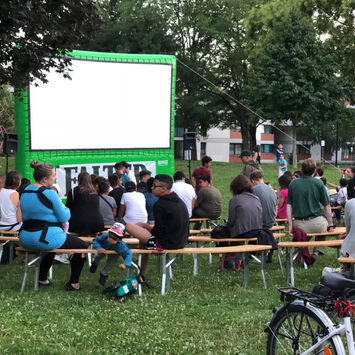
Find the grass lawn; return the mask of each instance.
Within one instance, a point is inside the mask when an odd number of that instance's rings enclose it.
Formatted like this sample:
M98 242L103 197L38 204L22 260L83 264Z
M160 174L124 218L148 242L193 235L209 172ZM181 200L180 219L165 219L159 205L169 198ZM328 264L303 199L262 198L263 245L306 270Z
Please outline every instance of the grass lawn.
M272 315L272 308L280 304L277 287L285 286L285 277L281 272L275 256L273 263L267 265L266 275L268 290L263 288L258 265L254 262L250 264L249 288L243 288L243 273L231 271L218 272L218 256L214 257L212 266L208 262L208 256L199 257L199 276L193 277L192 256L185 255L183 261L177 260L173 265L174 277L171 284L172 290L164 297L160 296L160 277L156 272L156 258L152 258L147 278L153 288L143 290L143 296L134 295L124 303L115 302L112 297L102 295L98 280L98 273L90 274L86 264L81 279L82 290L78 292L64 292L63 287L69 275L69 265L54 265L54 276L53 285L38 292L33 291L33 271L30 275L25 293L20 295L23 267L19 256L13 265L0 265L0 341L1 353L22 354L60 354L65 353L84 354L134 354L138 353L161 354L220 354L264 354L266 349L266 336L264 330ZM318 259L314 266L307 271L297 266L295 272L295 285L310 291L318 281L324 266L338 266L335 249L328 249L326 255ZM229 183L242 169L241 164L213 163L212 169L214 178L212 183L221 191L223 198L223 216L225 217L230 196ZM263 165L266 179L276 187L276 169L274 165ZM338 171L327 168L325 175L331 182L337 182L341 176ZM125 279L125 273L117 268L110 275L109 282ZM176 168L187 173L187 161L176 161ZM199 162L192 162L194 168Z

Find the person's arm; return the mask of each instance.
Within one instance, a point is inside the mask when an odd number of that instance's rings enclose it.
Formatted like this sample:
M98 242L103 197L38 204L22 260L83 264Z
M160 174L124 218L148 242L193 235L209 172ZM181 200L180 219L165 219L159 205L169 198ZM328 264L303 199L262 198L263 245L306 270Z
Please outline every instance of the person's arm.
M52 202L54 215L55 215L58 221L58 222L63 223L67 222L70 218L71 214L69 208L64 206L62 202L57 193L52 190L47 189L43 192L50 201Z
M326 184L333 188L337 189L338 186L334 184L327 181Z
M125 214L126 206L123 204L121 204L119 210L118 216L118 220L122 220L121 219Z
M132 262L132 252L126 245L122 240L121 242L117 244L118 248L117 252L121 254L123 256L124 260L123 264L128 267L130 267Z
M19 194L17 191L13 191L15 192L11 193L10 198L11 201L16 208L16 218L17 222L21 222L22 220L22 215L20 207L20 203Z
M288 233L291 235L292 231L292 205L288 204L287 205L287 216L289 231Z
M196 205L196 199L194 199L196 198L192 199L192 209L194 209Z
M103 234L93 239L92 244L94 248L94 249L99 250L103 248L103 242L104 238L108 235L107 234L108 233Z
M279 196L277 207L280 208L282 207L285 201L285 198L281 196Z
M158 200L154 207L154 226L151 231L151 234L158 237L164 235L165 233L165 210L158 205Z

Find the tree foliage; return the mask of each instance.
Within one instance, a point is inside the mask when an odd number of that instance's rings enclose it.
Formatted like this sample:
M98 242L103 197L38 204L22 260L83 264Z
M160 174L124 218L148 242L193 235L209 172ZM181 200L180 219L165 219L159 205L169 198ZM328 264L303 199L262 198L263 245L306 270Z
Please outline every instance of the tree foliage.
M266 118L275 124L291 121L294 128L294 159L296 154L295 134L297 126L303 125L316 134L320 133L320 126L332 121L340 120L349 114L344 107L345 95L341 79L337 74L338 68L337 63L328 46L317 38L311 19L293 7L278 12L279 16L278 20L272 20L270 15L279 1L260 9L262 21L258 23L255 17L249 21L249 29L254 28L251 38L256 42L252 43L250 51L249 102ZM323 138L318 135L318 142ZM267 13L263 17L263 11ZM264 20L270 18L269 22Z
M15 0L0 1L0 82L4 83L8 82L17 87L23 87L37 78L46 83L46 74L52 66L66 77L69 75L70 58L64 56L71 50L77 49L79 45L87 41L88 37L97 29L101 21L97 13L94 2L89 0L64 0L60 1L38 0L19 1Z
M0 126L4 127L6 131L10 132L15 130L14 117L14 99L13 95L9 90L7 85L2 85L0 88Z

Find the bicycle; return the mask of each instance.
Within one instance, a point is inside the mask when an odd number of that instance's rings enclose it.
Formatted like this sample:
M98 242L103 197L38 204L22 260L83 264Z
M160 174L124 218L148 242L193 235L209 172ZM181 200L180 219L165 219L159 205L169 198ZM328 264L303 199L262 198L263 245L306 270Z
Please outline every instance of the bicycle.
M325 275L320 282L331 290L330 295L324 296L314 294L291 287L280 288L281 296L281 300L285 303L282 307L274 309L274 314L265 331L268 332L267 349L267 355L284 354L323 354L327 355L334 354L341 355L346 353L343 342L342 336L346 335L348 354L355 355L355 350L352 326L352 316L355 306L351 304L350 300L355 300L354 294L355 284L355 280L348 279L341 275L333 273ZM339 322L337 316L343 319L343 323Z

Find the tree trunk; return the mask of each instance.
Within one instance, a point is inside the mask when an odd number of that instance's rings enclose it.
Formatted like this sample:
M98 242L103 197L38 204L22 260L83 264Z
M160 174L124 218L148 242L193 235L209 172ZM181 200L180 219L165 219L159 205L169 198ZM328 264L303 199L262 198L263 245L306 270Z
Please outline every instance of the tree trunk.
M296 129L296 125L293 121L292 123L292 128L293 146L293 151L292 155L293 159L293 168L297 168L297 144Z
M256 131L257 127L255 126L249 126L250 142L250 149L253 150L256 145Z
M242 124L244 125L239 125L241 126L242 142L242 150L251 150L252 148L251 143L252 145L252 139L251 137L249 128L247 124Z

